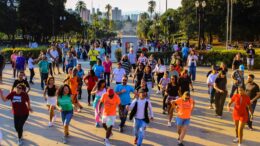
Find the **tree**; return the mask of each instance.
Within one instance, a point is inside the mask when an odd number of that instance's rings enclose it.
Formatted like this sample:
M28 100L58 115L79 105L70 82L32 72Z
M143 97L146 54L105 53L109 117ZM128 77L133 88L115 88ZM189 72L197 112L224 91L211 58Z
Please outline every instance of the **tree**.
M148 2L149 7L148 5L148 12L150 13L150 17L152 20L152 14L154 13L156 5L156 2L153 0L152 0Z
M109 29L109 31L112 27L111 19L109 18L111 18L111 14L112 6L109 4L108 4L105 6L107 19L106 21L108 22L106 23Z
M86 3L83 1L78 1L76 4L76 10L80 15L82 11L82 10L86 9Z

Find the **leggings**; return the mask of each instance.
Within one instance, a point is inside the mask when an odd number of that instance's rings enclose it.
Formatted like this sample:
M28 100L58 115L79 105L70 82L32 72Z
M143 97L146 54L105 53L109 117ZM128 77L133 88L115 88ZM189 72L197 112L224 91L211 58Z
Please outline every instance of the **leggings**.
M28 70L30 70L30 82L32 82L33 78L35 75L34 68Z
M16 131L18 135L18 138L21 139L23 134L23 127L25 123L28 118L29 115L17 116L19 115L14 115L14 123Z
M90 105L91 95L91 91L93 90L87 90L88 92L88 102ZM95 99L95 95L92 95L92 103Z

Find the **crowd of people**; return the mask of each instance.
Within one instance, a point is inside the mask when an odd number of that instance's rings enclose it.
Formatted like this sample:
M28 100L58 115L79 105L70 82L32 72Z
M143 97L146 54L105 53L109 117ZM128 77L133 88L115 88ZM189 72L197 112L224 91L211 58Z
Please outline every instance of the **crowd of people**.
M0 95L3 101L11 100L13 109L15 129L18 135L18 145L23 144L23 127L29 115L32 111L29 94L30 90L30 86L34 84L35 67L38 66L41 79L41 87L44 100L46 101L47 109L49 115L48 126L52 127L57 117L57 111L61 112L61 117L64 130L64 134L62 138L62 143L68 143L70 121L72 120L74 114L80 112L84 108L81 103L82 98L87 97L87 105L93 107L95 127L103 127L105 130L105 135L104 142L106 146L110 145L109 139L113 134L112 130L115 124L117 108L120 121L119 130L123 134L129 111L129 119L134 121L134 145L141 146L144 138L144 134L148 124L154 120L153 108L151 100L152 91L156 84L157 88L156 94L161 97L162 109L162 114L168 114L168 119L167 126L172 126L172 120L175 114L178 137L178 145L182 146L186 132L190 123L190 119L195 105L195 101L191 96L191 91L194 91L193 83L196 81L196 70L198 59L195 50L185 45L174 53L168 68L162 58L155 59L153 55L147 56L143 51L138 57L133 48L131 48L129 53L123 55L122 60L116 63L116 68L110 60L110 55L99 41L94 41L89 49L86 53L90 62L90 67L84 70L78 60L82 54L80 49L76 50L72 47L68 47L68 44L57 44L53 43L47 51L42 51L38 57L34 58L33 54L28 54L28 58L24 57L22 51L18 52L14 51L10 58L13 70L13 77L18 79L16 79L9 94L5 95L0 88ZM237 54L232 65L232 78L233 82L229 97L230 99L227 108L229 111L233 102L235 105L233 111L233 117L236 133L234 141L240 145L243 140L243 129L246 123L251 130L253 130L252 121L254 111L260 94L259 87L254 81L255 75L249 74L246 83L244 75L245 66L243 65L244 61L240 59L240 54ZM228 69L223 61L220 66L213 66L207 75L207 82L209 94L209 109L215 109L216 117L223 118L223 111L225 102L228 95L227 82L227 77ZM249 71L253 66L254 49L248 51L248 57L247 62ZM60 75L62 71L65 75L62 85L57 85L55 75ZM27 65L30 73L29 80L25 74ZM82 94L83 86L86 85L87 96ZM133 82L134 86L130 85L129 82ZM62 69L59 68L61 63ZM115 86L111 85L115 82Z

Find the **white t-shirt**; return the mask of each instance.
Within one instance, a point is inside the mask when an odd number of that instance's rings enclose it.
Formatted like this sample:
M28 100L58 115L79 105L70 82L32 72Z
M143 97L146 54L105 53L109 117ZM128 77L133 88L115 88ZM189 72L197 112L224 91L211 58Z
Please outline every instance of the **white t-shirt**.
M191 65L193 62L195 67L196 65L197 67L196 63L198 59L197 55L189 55L188 58L188 66L192 66Z
M145 66L148 60L147 57L143 56L144 57L139 57L138 60L139 63L143 63Z
M56 50L51 50L50 53L52 56L52 57L57 58L59 57L58 51ZM53 60L55 59L51 58L52 61L55 61Z
M152 109L152 106L150 100L146 99L140 100L142 99L136 99L131 103L130 108L131 109L133 109L136 103L137 102L138 102L137 105L137 111L135 117L135 118L140 119L145 119L144 113L145 111L145 105L147 100L148 102L148 107L149 111L148 113L150 117L154 117Z
M106 88L102 89L104 90L98 91L97 90L96 96L101 96L106 93Z
M122 79L123 77L126 73L124 69L123 68L117 69L119 68L115 68L113 71L115 81L118 82L122 82Z
M218 75L219 74L212 74L212 73L208 76L207 80L207 84L209 84L213 85L214 84L216 79Z
M163 73L166 72L166 66L164 65L159 65L157 64L153 72Z
M28 65L29 69L33 69L34 67L34 63L33 65L34 60L31 58L29 58L28 63Z

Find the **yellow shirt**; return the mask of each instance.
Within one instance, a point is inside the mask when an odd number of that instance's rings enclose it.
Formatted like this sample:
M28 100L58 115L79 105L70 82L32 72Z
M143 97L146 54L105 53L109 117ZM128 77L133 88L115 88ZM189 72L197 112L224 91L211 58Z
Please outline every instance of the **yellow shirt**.
M91 50L93 49L89 50L88 55L90 57L90 61L97 61L97 57L99 54L100 53L96 50Z

